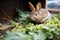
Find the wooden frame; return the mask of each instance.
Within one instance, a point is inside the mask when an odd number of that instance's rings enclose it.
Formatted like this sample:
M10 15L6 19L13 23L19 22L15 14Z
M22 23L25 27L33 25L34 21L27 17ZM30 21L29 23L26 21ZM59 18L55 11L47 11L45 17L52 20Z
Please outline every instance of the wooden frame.
M52 9L48 8L48 11L53 12L60 12L60 10L58 9Z

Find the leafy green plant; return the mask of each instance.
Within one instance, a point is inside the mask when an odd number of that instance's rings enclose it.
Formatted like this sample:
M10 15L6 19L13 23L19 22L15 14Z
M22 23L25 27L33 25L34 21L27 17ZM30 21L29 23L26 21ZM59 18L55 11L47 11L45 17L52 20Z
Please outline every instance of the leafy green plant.
M48 39L48 40L57 40L60 34L59 34L59 30L58 27L54 25L51 25L51 24L50 25L47 25L47 24L39 24L39 25L35 25L30 23L28 25L25 25L26 27L23 27L23 25L21 25L19 26L19 25L16 25L16 27L10 31L9 31L9 33L6 32L4 40L8 39L7 40L10 39L11 40L14 39L14 40L18 40L19 39L19 40L24 40L24 39L20 39L23 38L22 36L24 35L21 35L21 34L23 34L26 35L26 38L28 38L29 40L47 40ZM16 35L15 33L17 33ZM12 33L10 34L10 33ZM20 33L22 33L20 34ZM13 35L15 35L13 36ZM17 36L15 37L15 36ZM27 37L27 36L29 36ZM16 38L18 38L16 39ZM8 36L7 35L8 35ZM21 36L20 36L21 35ZM6 37L7 36L7 37ZM24 37L25 38L25 37ZM27 40L27 39L26 40Z
M5 32L4 36L4 40L58 40L58 39L60 36L59 31L60 33L60 28L59 30L60 24L60 20L56 17L54 17L50 20L46 20L48 21L44 22L44 24L35 24L35 25L32 23L30 21L29 16L30 18L29 12L24 12L20 10L17 10L17 13L18 15L15 21L18 21L20 23L17 23L13 21L11 21L12 25L15 25L15 28L6 32Z
M28 35L18 32L8 32L10 31L6 32L4 40L28 40Z
M16 11L17 16L18 15L15 19L15 21L17 21L21 23L22 24L28 24L30 21L29 16L30 18L30 12L26 11L27 12L24 12L18 9Z

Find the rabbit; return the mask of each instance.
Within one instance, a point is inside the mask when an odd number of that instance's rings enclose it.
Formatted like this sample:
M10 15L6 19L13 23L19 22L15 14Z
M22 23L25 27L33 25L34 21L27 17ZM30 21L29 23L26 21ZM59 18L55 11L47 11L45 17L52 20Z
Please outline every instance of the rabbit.
M36 21L34 22L40 23L44 22L48 19L51 19L51 16L50 11L49 13L46 9L42 8L41 7L41 3L39 1L36 5L36 9L30 1L29 3L29 8L31 9L30 16L31 21Z

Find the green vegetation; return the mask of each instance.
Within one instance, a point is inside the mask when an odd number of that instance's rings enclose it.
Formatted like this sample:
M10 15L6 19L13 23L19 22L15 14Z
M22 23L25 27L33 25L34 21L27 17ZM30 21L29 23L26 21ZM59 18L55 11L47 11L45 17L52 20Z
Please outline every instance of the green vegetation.
M30 16L29 12L27 12L27 13L20 10L17 10L18 17L16 17L15 21L18 21L18 23L13 21L9 22L12 24L10 25L15 25L15 28L11 30L9 30L5 32L3 40L58 40L58 39L60 36L59 31L60 33L60 28L59 30L60 24L60 20L58 19L60 19L58 14L57 17L52 17L51 20L48 20L42 24L35 24L31 23L29 18Z

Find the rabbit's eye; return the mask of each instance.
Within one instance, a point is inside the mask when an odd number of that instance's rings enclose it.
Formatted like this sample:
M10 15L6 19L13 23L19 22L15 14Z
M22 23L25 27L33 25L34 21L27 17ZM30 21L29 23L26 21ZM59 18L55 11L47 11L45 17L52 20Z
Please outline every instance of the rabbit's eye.
M37 14L36 15L37 17Z
M35 16L38 16L38 14L39 13L35 12Z

